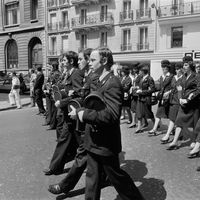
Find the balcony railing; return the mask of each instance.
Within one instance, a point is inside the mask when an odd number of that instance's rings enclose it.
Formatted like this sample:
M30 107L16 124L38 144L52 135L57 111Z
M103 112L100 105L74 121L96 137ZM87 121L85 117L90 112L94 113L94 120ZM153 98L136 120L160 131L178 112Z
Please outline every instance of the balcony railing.
M174 5L163 6L159 7L159 17L165 17L178 16L187 15L196 14L200 13L200 1L195 1L197 2L191 2L182 4Z
M47 7L49 8L58 6L57 5L57 0L48 0L47 3Z
M91 15L84 17L72 18L72 27L73 29L76 28L90 27L95 26L108 25L112 25L114 23L113 16L111 13L106 14L108 15L105 14L101 15L102 14Z
M69 30L70 28L70 26L69 21L65 21L67 22L59 22L59 30Z
M121 44L121 51L127 51L130 50L128 51L132 50L132 44Z
M58 23L48 23L48 31L50 32L54 32L58 31Z
M133 21L133 10L128 11L120 12L120 23L123 23L129 21L127 22L132 21Z
M142 9L136 10L136 18L137 20L146 19L151 19L151 9L150 8L148 9Z
M82 4L87 3L88 4L93 3L97 3L100 1L98 0L71 0L71 3L75 5L78 4Z
M57 50L49 50L48 53L49 56L57 56Z
M137 49L138 51L145 50L149 50L149 43L138 43L137 45Z
M82 51L88 48L86 47L88 46L83 46L85 47L80 47L78 48L78 52Z
M59 0L59 6L65 6L65 5L69 6L70 4L69 0Z

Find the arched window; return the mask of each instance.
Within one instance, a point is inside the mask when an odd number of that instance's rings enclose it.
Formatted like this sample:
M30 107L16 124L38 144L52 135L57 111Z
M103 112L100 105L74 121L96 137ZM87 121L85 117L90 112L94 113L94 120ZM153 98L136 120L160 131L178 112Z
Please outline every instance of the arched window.
M7 62L7 68L10 69L14 68L18 68L18 49L17 44L15 40L12 39L8 41L7 44L6 50Z

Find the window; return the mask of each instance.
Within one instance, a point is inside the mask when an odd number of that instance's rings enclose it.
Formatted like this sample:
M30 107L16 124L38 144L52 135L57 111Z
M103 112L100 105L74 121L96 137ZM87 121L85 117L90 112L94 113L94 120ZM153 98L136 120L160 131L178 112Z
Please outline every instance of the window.
M69 43L68 36L63 36L62 39L62 51L65 52L69 49Z
M148 0L140 0L140 17L144 17L148 16Z
M124 15L123 19L127 19L131 18L131 14L130 16L131 10L131 1L125 1L123 4L123 17Z
M80 19L81 18L80 20L81 24L86 24L87 22L87 10L85 9L81 9Z
M122 50L131 50L131 46L132 47L130 43L131 33L130 29L126 29L124 30L123 31L123 37L122 41L123 39L122 44L123 42L122 46Z
M8 25L14 25L19 23L19 4L17 1L16 3L12 3L12 4L5 5L5 24Z
M56 30L57 28L57 20L56 13L52 13L50 16L50 29L52 30Z
M144 28L140 28L139 31L139 39L138 50L147 50L149 48L148 45L148 28L146 27L142 27Z
M63 27L68 27L69 23L68 25L68 12L66 11L64 12L62 12L62 21Z
M51 53L49 54L56 55L57 51L57 48L56 37L51 37L51 42L50 46L51 50L50 48Z
M87 35L86 34L82 34L81 36L81 40L80 43L81 41L80 45L81 49L83 49L87 48Z
M12 39L13 40L9 40L7 44L6 52L7 58L7 68L10 69L14 68L18 68L18 49L16 41Z
M174 48L178 47L182 47L183 39L183 27L172 27L171 32L171 47Z
M100 46L107 46L107 32L101 32L100 37Z
M38 0L31 0L31 20L34 20L38 18Z
M108 13L108 6L106 5L102 5L104 6L101 6L100 21L103 22L107 21Z

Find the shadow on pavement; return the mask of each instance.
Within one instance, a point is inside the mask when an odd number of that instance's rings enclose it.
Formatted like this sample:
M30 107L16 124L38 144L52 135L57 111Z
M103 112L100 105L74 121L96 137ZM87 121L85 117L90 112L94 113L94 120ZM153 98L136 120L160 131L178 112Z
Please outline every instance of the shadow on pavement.
M146 200L165 200L167 196L167 193L164 187L164 180L153 178L146 178L144 177L148 174L148 170L145 163L138 160L124 160L125 152L122 152L120 155L120 162L122 165L122 167L121 168L127 172L135 182L139 182L140 184L140 186L138 187L140 191ZM118 194L115 200L121 200L121 199Z

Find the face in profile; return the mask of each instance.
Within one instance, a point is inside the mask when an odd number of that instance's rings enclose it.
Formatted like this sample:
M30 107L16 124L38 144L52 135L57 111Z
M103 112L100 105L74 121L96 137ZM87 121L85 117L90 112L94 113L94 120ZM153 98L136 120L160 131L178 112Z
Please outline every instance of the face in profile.
M93 50L90 56L90 59L89 66L91 69L96 70L100 67L101 67L100 58L99 52L96 50L94 52Z
M78 61L79 69L83 69L87 64L87 62L84 57L83 52L80 52L78 56Z
M183 65L183 69L185 73L189 72L190 70L190 68L189 63L184 63Z
M68 59L64 56L61 61L61 62L64 67L68 67L69 65Z

